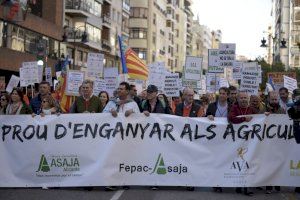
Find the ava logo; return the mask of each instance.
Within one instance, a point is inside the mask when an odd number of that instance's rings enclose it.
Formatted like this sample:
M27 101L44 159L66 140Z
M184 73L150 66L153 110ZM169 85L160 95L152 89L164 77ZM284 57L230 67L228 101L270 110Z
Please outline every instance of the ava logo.
M79 158L75 155L65 155L59 156L61 155L55 156L57 155L52 155L47 157L43 154L40 159L38 170L35 172L48 172L51 170L56 169L54 170L59 170L59 169L65 172L78 171L80 171L80 167Z
M46 159L44 155L42 155L40 161L39 167L37 171L35 172L41 172L39 171L45 172L49 172L50 170L50 168Z
M290 160L290 175L293 176L300 176L300 160L298 161Z
M167 173L167 172L164 162L163 158L160 153L159 155L154 168L152 172L149 174L152 174L156 172L158 174L163 175Z
M237 149L238 154L238 158L239 157L244 161L245 161L244 156L248 150L249 149L241 147Z
M243 147L241 147L237 149L238 160L237 158L237 160L232 162L231 167L231 169L238 170L240 172L244 172L250 169L250 165L249 164L245 159L245 154L247 153L248 149Z

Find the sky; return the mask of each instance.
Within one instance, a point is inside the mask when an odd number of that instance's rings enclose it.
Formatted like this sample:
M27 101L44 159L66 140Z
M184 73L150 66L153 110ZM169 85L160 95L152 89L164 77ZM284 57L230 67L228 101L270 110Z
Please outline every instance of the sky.
M271 11L272 5L271 0L193 0L192 8L195 20L198 13L200 24L208 26L212 30L220 29L222 32L222 43L236 43L236 55L243 55L251 59L255 59L259 56L263 57L266 53L266 49L261 47L261 41L263 37L267 38L267 32L268 26L272 24Z

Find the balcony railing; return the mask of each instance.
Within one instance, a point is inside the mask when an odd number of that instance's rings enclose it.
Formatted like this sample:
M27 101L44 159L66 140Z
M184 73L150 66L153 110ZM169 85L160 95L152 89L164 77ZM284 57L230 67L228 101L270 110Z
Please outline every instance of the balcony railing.
M102 47L104 50L111 51L111 46L109 41L104 39L102 39Z
M111 25L111 20L110 16L106 15L104 15L103 18L103 23L106 24Z
M101 16L101 13L96 10L89 4L85 1L79 0L66 0L65 8L67 9L74 10L79 11L77 10L87 12L88 14L92 14L99 17Z

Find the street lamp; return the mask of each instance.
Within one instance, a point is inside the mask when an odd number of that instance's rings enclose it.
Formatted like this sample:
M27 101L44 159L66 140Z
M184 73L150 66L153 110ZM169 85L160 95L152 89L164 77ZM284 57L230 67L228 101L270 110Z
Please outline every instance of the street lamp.
M263 37L262 41L261 39L261 43L260 47L266 48L267 47L271 47L271 42L270 42L272 39L272 63L271 65L272 67L275 61L275 42L277 39L276 35L274 38L269 32L268 39L270 45L267 44L267 40ZM284 38L280 41L280 45L279 48L282 49L287 48L286 43L287 43L285 39ZM267 54L270 56L270 53ZM270 60L269 61L270 63Z
M73 61L73 67L75 70L75 63L76 49L76 45L75 45L77 37L77 34L82 32L82 30L80 28L84 27L85 29L85 26L72 27L66 26L63 28L67 31L64 31L64 33L62 37L62 42L68 42L69 37L68 34L68 33L72 33L73 41L74 52ZM80 37L81 41L81 43L87 43L88 41L88 35L86 31L84 30Z

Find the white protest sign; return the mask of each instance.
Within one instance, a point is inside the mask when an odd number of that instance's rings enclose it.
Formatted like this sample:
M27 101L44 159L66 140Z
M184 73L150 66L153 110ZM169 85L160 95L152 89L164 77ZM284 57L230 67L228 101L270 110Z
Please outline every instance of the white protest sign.
M87 64L87 76L90 78L94 79L98 78L103 77L103 65L104 55L100 53L88 53Z
M217 49L209 49L208 52L208 72L211 73L223 73L224 71L224 67L220 67L219 50Z
M20 78L14 75L12 75L10 80L6 88L6 91L9 93L11 93L14 87L17 87L19 83L20 79Z
M155 85L159 88L157 89L163 91L164 87L165 77L165 66L164 62L156 62L151 64L150 64L148 69L149 69L148 81L147 84L150 85Z
M220 78L219 85L219 87L229 87L229 84L227 79L225 78Z
M242 77L241 81L240 90L243 91L247 92L250 95L256 95L258 94L259 84L258 78L259 76L258 66L256 62L249 62L247 63L243 63Z
M170 74L165 76L164 90L164 94L165 92L166 96L173 97L179 97L179 92L181 88L179 86L178 82L179 78L179 74L177 73L173 73L175 74Z
M202 64L203 58L199 57L187 56L184 70L184 78L187 80L192 80L201 81L202 68Z
M104 78L107 77L118 77L119 74L118 69L117 67L106 67L108 68L104 68Z
M235 57L236 48L236 44L232 43L221 43L219 47L219 52L220 66L223 67L232 67L234 65Z
M49 82L50 86L52 86L52 74L51 67L46 67L45 69L45 73L46 81Z
M33 85L33 84L41 82L40 79L41 75L39 74L41 71L38 66L37 63L38 62L24 62L23 61L22 66L19 70L20 74L20 85L21 87L25 87L29 85Z
M42 82L43 80L43 75L44 67L39 65L38 66L38 83Z
M66 93L68 95L75 96L79 96L79 88L84 80L85 75L84 72L76 70L70 70L67 72L67 76Z
M219 89L220 85L219 87L220 78L220 74L212 73L207 73L206 76L206 88L207 92L212 93L214 93Z
M108 92L109 96L112 97L113 97L113 93L117 88L117 84L118 82L117 77L105 77L104 80L105 80L106 88L106 92Z
M242 69L243 67L243 62L239 61L235 61L233 67L233 79L236 80L241 80Z
M94 80L93 94L97 96L98 96L101 91L105 91L106 89L106 81L103 79L98 79Z
M286 87L291 94L293 91L293 90L297 89L297 80L284 75L283 77L284 79L284 87Z

